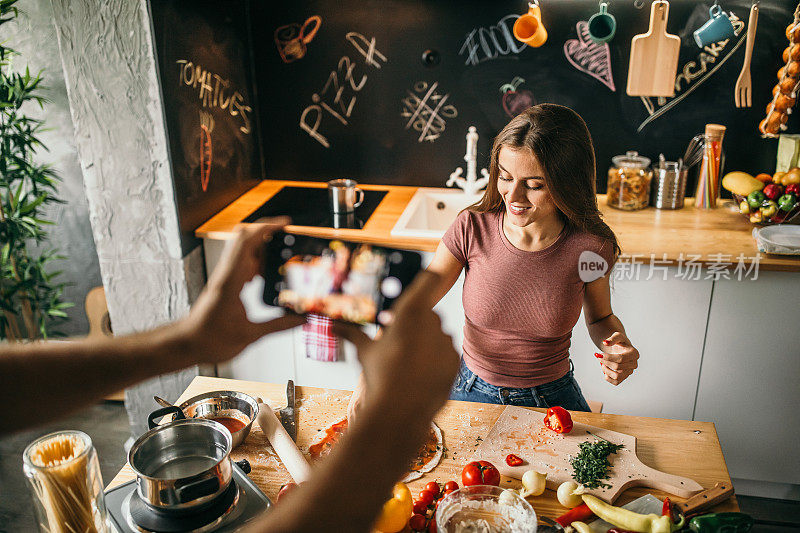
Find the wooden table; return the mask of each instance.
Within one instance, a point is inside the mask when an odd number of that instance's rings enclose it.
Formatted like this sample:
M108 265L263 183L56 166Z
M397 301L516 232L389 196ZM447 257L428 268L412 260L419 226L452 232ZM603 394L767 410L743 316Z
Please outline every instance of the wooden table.
M694 209L693 198L687 198L683 209L675 210L664 210L652 208L636 211L622 211L606 206L606 195L598 195L598 202L605 221L616 234L623 252L629 260L638 263L676 264L690 259L689 254L700 256L694 262L705 265L728 261L736 265L741 254L743 264L750 264L758 254L751 232L754 227L741 214L724 206L729 201L720 201L721 207L710 210ZM391 235L392 229L416 191L418 187L359 184L364 190L383 190L388 192L362 230L292 226L291 231L316 237L337 238L421 251L435 251L440 239L397 237ZM238 224L285 186L326 187L326 183L280 180L264 180L198 228L195 233L200 238L220 240L230 238ZM759 269L800 272L800 257L760 254Z
M668 473L690 477L708 489L718 482L731 482L713 423L576 412L573 417L578 421L633 435L638 439L637 454L645 464ZM449 401L435 419L443 433L446 451L441 463L430 473L409 484L415 495L427 481L436 480L442 483L452 479L460 483L460 473L480 439L486 436L505 406L457 401ZM297 386L297 444L307 456L309 443L316 433L345 416L350 391ZM274 501L280 486L292 480L255 423L249 436L232 454L233 460L248 459L252 466L251 479ZM275 409L286 406L285 384L271 384L200 376L195 378L176 403L182 402L192 396L214 390L236 390L263 399ZM557 502L554 490L546 490L542 496L529 498L537 513L554 518L566 510ZM626 491L615 504L620 506L649 492L662 499L666 494L652 489L634 488ZM127 464L110 483L110 487L136 478L133 472ZM715 507L714 511L739 511L734 497ZM517 480L503 477L501 487L519 488L522 484Z

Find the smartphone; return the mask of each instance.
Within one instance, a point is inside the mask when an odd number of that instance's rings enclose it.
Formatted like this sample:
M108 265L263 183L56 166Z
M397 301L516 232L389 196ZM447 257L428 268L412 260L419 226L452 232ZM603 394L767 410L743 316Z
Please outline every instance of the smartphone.
M280 232L264 245L263 274L265 281L263 299L266 304L283 307L299 314L313 313L357 324L379 323L381 312L390 307L421 269L421 257L419 253L336 239L332 240Z

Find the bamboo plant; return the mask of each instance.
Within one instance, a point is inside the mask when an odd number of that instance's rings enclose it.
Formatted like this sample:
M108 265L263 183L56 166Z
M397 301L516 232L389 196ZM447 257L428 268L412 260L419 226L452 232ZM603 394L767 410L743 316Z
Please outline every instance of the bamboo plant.
M65 310L73 305L62 300L66 284L55 281L60 272L50 271L52 262L63 259L54 248L47 248L47 234L44 227L53 223L44 217L47 205L62 202L55 195L59 179L50 166L34 162L34 156L38 149L47 149L38 138L44 128L43 122L25 115L26 106L38 104L42 109L46 100L40 93L41 75L31 75L27 67L24 73L15 71L12 64L16 52L0 43L0 311L0 338L15 341L45 338L59 333L51 331L55 324L67 318ZM15 0L0 0L0 29L18 16Z

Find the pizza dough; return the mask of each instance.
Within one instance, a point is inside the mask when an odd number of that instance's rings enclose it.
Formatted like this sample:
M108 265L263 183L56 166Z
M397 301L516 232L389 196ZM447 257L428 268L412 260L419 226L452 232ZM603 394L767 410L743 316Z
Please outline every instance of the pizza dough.
M444 449L442 432L436 424L432 422L425 443L421 446L412 462L409 473L401 481L408 482L419 478L431 471L438 465L442 458ZM340 438L346 431L348 422L346 417L328 427L323 431L319 431L309 447L309 453L313 460L330 454Z

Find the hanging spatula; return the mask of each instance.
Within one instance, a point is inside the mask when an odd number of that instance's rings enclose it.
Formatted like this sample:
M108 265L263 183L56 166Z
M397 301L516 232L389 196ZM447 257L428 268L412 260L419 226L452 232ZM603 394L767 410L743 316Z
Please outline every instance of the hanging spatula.
M632 39L626 92L630 96L675 96L675 80L681 41L679 37L666 32L666 28L669 11L669 3L665 0L655 0L652 5L648 33L637 35Z

